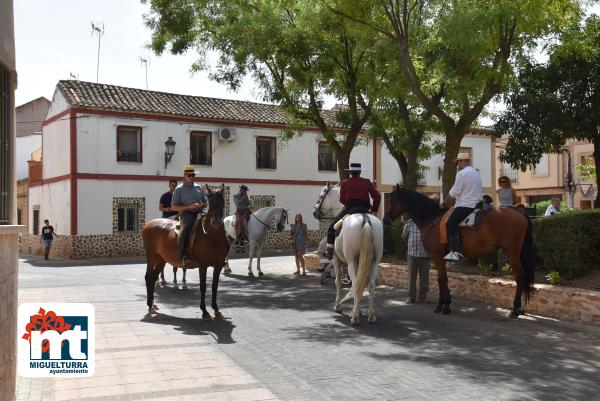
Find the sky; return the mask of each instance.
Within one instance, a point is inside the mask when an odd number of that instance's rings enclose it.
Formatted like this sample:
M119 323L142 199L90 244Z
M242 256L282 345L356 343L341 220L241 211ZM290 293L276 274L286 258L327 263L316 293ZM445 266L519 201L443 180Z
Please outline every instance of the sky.
M222 85L210 80L207 72L190 73L190 67L196 59L193 53L177 56L165 54L160 57L152 54L146 47L152 35L143 23L143 15L148 12L148 6L136 0L16 0L14 4L15 10L15 34L17 57L18 87L16 94L17 106L42 96L51 100L57 82L62 79L70 79L70 73L84 81L96 82L98 41L97 36L92 36L91 22L103 23L105 31L101 39L99 82L145 89L145 67L140 61L140 57L148 58L148 89L183 94L252 101L261 101L259 90L250 79L246 79L239 91L234 92ZM493 102L487 110L499 111L504 107L500 104ZM595 0L590 12L600 13L600 4ZM484 126L494 123L488 118L482 118L479 123ZM327 99L325 107L333 107L334 99ZM216 62L214 55L209 62Z
M239 92L231 92L224 86L210 80L205 72L191 74L190 67L195 60L194 54L176 56L167 54L160 57L152 54L145 46L150 41L151 33L144 25L143 16L149 8L138 0L52 0L18 0L14 3L18 82L16 94L17 106L41 96L51 99L57 82L62 79L70 79L70 73L75 74L80 80L96 82L98 38L91 35L91 21L104 23L105 32L101 39L99 82L145 89L145 69L139 57L149 58L148 75L148 88L152 90L194 95L253 101L261 100L259 94L251 80L247 80Z

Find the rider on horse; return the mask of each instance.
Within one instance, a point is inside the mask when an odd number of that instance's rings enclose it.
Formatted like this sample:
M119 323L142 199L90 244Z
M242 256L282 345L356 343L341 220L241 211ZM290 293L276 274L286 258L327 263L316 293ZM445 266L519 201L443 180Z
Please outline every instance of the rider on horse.
M245 185L241 185L239 188L239 192L233 195L234 202L236 207L236 213L235 228L236 238L239 239L243 236L246 236L247 229L246 228L246 218L249 213L251 213L250 207L251 205L247 192L250 189Z
M194 184L195 171L193 166L185 166L183 171L184 175L183 182L175 189L172 199L171 209L179 213L180 223L182 225L181 234L179 241L179 260L182 265L186 265L192 261L185 252L186 247L189 235L196 219L198 213L205 211L207 206L207 198L201 186Z
M477 204L482 198L482 183L480 175L470 164L470 155L467 153L460 153L454 161L457 165L458 169L454 184L445 200L442 206L446 207L454 205L454 209L446 222L448 237L449 253L443 258L446 260L458 260L463 257L458 225L474 210Z
M328 230L327 237L327 259L333 259L333 247L335 239L335 232L334 225L347 214L377 212L380 204L381 196L371 181L360 177L362 169L360 163L351 163L349 171L352 177L342 181L340 189L340 202L345 206L333 220ZM371 206L370 197L373 199L373 206Z

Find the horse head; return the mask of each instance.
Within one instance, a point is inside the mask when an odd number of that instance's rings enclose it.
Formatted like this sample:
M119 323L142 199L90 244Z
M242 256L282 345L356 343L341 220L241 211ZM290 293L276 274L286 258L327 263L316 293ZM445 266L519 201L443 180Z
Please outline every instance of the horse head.
M224 216L224 206L225 208L224 191L225 187L223 183L217 190L213 190L212 188L207 185L205 185L208 194L208 198L209 210L207 215L212 223L222 223Z
M339 200L339 186L335 185L332 185L329 180L326 185L322 188L313 210L313 215L317 220L321 221L325 216L326 212L336 211L340 210L343 206Z
M390 224L394 220L406 213L413 219L418 220L422 220L439 215L443 211L435 201L423 194L409 189L397 184L394 189L390 194L388 205L384 218L384 224Z
M288 210L290 209L282 209L280 217L278 220L276 227L278 232L282 232L285 228L285 227L288 222Z

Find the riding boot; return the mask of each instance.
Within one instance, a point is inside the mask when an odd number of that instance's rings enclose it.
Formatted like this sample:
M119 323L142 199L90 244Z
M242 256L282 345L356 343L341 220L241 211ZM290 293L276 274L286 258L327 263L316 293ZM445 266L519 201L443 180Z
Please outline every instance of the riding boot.
M457 261L463 258L460 237L458 233L454 235L451 235L448 239L450 251L444 258L444 260L453 261Z
M331 260L333 259L333 255L334 251L333 245L328 244L327 247L326 251L326 255L327 259Z

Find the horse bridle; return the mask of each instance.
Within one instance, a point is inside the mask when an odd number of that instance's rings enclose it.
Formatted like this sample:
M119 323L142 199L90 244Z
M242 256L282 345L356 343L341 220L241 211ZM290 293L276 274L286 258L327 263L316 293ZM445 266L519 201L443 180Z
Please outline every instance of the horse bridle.
M281 215L281 216L277 224L276 225L277 230L282 231L285 227L283 223L284 217L285 215L286 225L288 222L288 216L287 212L284 208ZM250 214L255 217L259 222L270 229L273 229L274 227L264 222L253 213Z
M324 200L333 187L333 185L329 185L323 194L319 197L318 202L318 207L313 214L313 215L316 219L320 221L324 218L324 214L321 209L322 209L322 205Z

